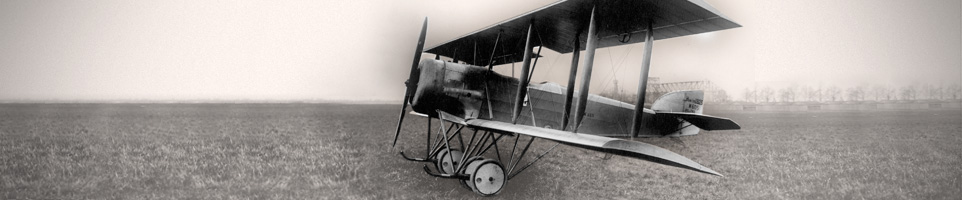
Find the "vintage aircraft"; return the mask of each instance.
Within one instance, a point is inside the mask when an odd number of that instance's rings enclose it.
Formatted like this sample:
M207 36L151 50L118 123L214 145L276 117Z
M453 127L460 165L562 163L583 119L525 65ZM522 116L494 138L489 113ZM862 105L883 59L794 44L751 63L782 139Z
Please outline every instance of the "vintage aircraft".
M639 95L634 105L590 94L589 87L595 50L600 48L645 42L638 94L645 94L653 41L733 28L741 27L702 0L569 0L554 3L427 49L423 50L428 20L424 20L406 87L405 94L392 147L396 144L409 103L414 110L410 113L429 119L424 158L411 158L402 151L401 155L407 160L433 163L436 169L424 166L425 171L432 176L457 179L466 187L483 196L498 194L506 183L550 151L554 146L518 168L534 140L539 138L577 147L636 158L714 175L720 174L685 157L654 145L617 138L680 136L696 135L700 130L723 130L740 129L739 125L728 119L702 114L703 93L699 91L680 91L667 94L654 101L650 109L644 109L645 95ZM542 47L561 53L573 53L567 88L551 83L530 84L532 61L536 64ZM522 62L520 80L493 72L491 66ZM580 50L585 51L579 92L574 91ZM497 145L503 137L514 138L513 147L502 151ZM435 140L431 140L431 119L439 119L440 127ZM521 151L516 153L522 135L529 138ZM420 60L421 53L436 54L435 59ZM452 59L445 62L441 56ZM533 52L536 45L538 53Z

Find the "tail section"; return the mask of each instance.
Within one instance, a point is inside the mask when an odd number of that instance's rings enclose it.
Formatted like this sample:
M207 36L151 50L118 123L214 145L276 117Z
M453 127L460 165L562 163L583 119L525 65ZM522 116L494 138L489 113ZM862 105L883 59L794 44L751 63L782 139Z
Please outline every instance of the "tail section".
M704 94L702 91L680 91L667 94L656 100L652 106L652 110L656 113L654 118L664 120L677 120L679 123L667 131L665 135L674 137L683 136L694 135L698 134L701 129L710 130L727 130L740 129L739 125L730 119L706 115L702 114L703 110Z
M701 91L678 91L665 94L654 102L651 109L656 112L681 112L702 114L703 109L704 93Z
M687 121L673 116L659 114L657 113L669 112L686 113L701 114L703 111L703 103L704 95L703 91L676 91L664 95L659 98L653 103L651 108L656 114L655 118L668 118L680 121L680 123L675 126L669 128L665 135L675 137L682 136L695 135L699 133L700 129Z

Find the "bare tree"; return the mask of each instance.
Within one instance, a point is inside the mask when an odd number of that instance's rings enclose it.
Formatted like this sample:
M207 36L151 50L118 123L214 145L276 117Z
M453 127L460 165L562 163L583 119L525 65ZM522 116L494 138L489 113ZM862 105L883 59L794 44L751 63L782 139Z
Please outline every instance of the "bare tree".
M821 102L823 101L823 96L824 90L823 90L821 85L819 85L819 87L812 92L817 96L816 101Z
M793 86L788 87L786 91L789 93L789 99L791 102L795 102L798 100L796 100L799 89L800 88L796 85L791 85Z
M919 95L920 91L919 90L919 86L915 85L911 85L913 86L910 86L911 91L910 89L911 99L914 100L919 100Z
M865 90L863 86L858 86L856 87L850 88L846 90L847 95L849 101L863 101L864 99Z
M808 95L808 91L812 89L809 86L805 85L798 87L798 93L796 96L796 98L800 101L808 101L810 100L810 96Z
M778 90L778 94L780 98L781 102L794 102L795 100L796 90L797 86L790 86L792 87L783 88Z
M759 92L760 98L764 99L765 102L771 102L773 101L774 93L773 89L770 87L767 86L764 88Z
M719 90L715 93L714 97L716 98L715 101L720 103L727 102L729 101L729 97L726 91L724 90Z
M916 100L918 95L918 90L916 86L914 85L911 85L907 86L903 86L900 92L900 96L902 100Z
M825 90L825 94L826 98L827 99L834 102L835 101L840 100L841 91L838 87L834 86L831 86Z
M933 93L934 89L934 88L931 84L925 83L926 84L922 84L918 91L920 98L918 99L934 99L935 94Z
M857 101L858 96L857 92L855 88L848 88L845 93L846 93L847 100L852 101Z
M799 99L801 99L805 101L815 101L815 97L817 96L816 92L817 91L810 86L806 85L805 86L801 86L799 94Z
M935 100L942 100L942 84L937 85L933 84L927 84L926 86L925 93L928 93L928 99Z
M886 91L886 100L897 100L897 90L894 88L887 88Z
M749 88L746 88L744 93L743 93L745 101L748 102L755 102L756 91Z
M948 97L954 100L960 99L960 94L962 94L962 86L959 85L959 83L953 83L945 88L946 91L945 92L946 97Z
M858 92L859 96L859 100L861 101L865 101L869 88L868 86L860 85L861 86L857 86L856 89Z
M777 90L778 98L780 102L789 102L789 93L787 90L787 88L782 88Z
M938 84L935 89L936 90L938 99L940 100L944 100L945 98L945 85L942 83Z
M885 98L886 94L886 88L880 85L873 85L869 91L870 97L874 98L875 101L879 101L884 98Z

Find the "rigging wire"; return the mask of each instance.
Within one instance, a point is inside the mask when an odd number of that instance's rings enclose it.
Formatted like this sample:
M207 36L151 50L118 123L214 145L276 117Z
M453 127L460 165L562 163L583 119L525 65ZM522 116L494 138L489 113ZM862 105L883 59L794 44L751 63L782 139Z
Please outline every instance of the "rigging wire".
M616 65L615 66L615 70L612 71L612 73L604 82L602 89L602 93L606 91L608 84L608 83L612 82L610 81L617 73L621 68L626 60L633 47L629 45L628 49L620 62ZM613 58L611 56L611 48L608 48L609 55L609 59L612 64L614 64ZM618 90L613 92L618 93Z

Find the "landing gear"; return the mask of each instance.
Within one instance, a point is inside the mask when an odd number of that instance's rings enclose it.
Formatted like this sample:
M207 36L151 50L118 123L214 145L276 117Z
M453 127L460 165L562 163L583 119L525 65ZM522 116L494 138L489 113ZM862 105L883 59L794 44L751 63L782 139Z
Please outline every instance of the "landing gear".
M469 174L465 171L467 171L467 169L472 168L472 164L476 163L474 162L476 161L480 161L484 160L484 158L480 156L477 156L469 158L464 162L469 164L465 168L460 171L461 174ZM467 175L465 179L458 180L465 189L474 190L469 184L470 180L470 175ZM475 169L478 166L474 165Z
M463 123L451 123L449 127L444 124L446 119L442 119L437 139L432 141L428 131L427 148L424 158L412 158L400 152L401 156L410 161L425 162L424 171L429 175L440 178L455 179L464 187L482 196L489 196L499 194L509 180L529 167L554 148L554 146L524 165L521 163L536 137L530 137L523 149L518 146L521 136L516 134L487 131L476 129L467 141L462 139L467 136L461 131L468 126L461 120L455 120ZM513 137L514 141L509 153L503 151L498 144L503 137ZM450 115L439 111L439 115L443 118ZM434 165L433 169L429 165ZM508 153L507 156L502 155Z
M478 159L469 163L465 169L466 174L471 178L468 180L464 180L471 190L483 196L490 196L499 193L503 187L507 179L504 169L500 162L490 159Z
M439 152L435 158L436 162L435 163L437 168L441 173L448 174L453 174L456 169L455 168L461 163L459 163L464 153L460 151L453 148L450 152L446 149L442 149L440 153Z

